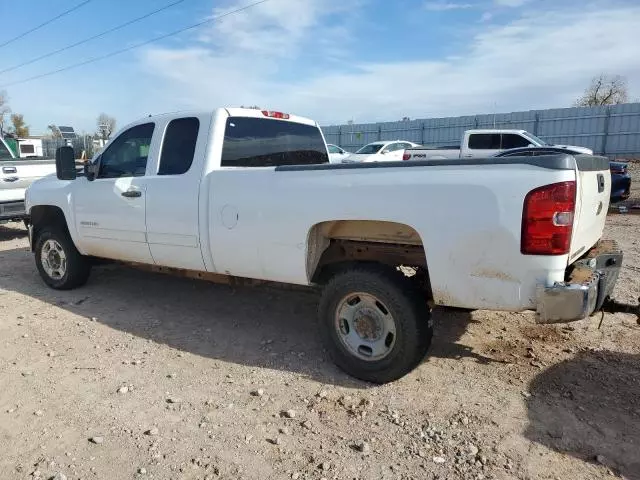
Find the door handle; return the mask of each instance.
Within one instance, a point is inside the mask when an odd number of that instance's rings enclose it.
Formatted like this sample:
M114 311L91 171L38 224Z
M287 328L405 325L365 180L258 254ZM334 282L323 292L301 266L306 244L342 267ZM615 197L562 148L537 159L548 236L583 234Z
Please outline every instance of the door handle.
M17 169L14 167L3 167L2 172L6 174L13 174L17 173Z
M122 196L128 198L135 198L140 197L142 196L142 192L138 190L128 190L121 193Z

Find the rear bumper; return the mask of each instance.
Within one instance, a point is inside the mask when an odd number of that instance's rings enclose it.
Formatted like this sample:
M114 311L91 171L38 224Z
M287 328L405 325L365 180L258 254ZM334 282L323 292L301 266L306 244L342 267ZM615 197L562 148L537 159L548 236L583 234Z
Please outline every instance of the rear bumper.
M586 256L576 262L567 269L568 281L556 284L549 287L540 285L537 289L537 323L561 323L584 319L600 309L605 301L611 294L615 286L622 263L623 254L614 241L601 241L590 250Z
M4 202L0 203L0 220L16 220L25 218L27 216L24 201L14 201L10 202Z

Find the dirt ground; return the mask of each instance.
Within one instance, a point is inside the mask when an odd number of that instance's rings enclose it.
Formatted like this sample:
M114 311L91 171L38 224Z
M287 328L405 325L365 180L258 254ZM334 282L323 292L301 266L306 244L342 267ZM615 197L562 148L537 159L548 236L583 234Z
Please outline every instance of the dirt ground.
M38 277L23 228L0 226L0 479L136 479L594 479L616 477L640 480L640 327L632 314L607 314L598 330L599 317L561 326L536 326L533 313L435 311L435 340L429 356L413 373L394 383L376 387L352 379L335 368L320 345L315 323L316 294L263 288L238 289L111 266L96 268L87 287L67 293L47 289ZM640 294L640 215L610 215L605 236L617 240L625 250L625 262L615 294L619 300L633 303Z

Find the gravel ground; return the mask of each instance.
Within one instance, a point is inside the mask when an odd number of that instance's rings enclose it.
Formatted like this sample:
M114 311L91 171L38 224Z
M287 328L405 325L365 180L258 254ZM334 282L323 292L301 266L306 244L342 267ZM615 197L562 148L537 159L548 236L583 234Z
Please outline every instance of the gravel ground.
M617 477L640 480L640 328L631 314L606 314L600 330L598 317L562 326L536 326L532 313L435 311L435 340L429 357L412 373L396 383L375 387L349 378L331 365L321 347L315 324L316 294L263 288L235 289L111 266L96 269L87 287L67 293L50 290L39 280L23 229L0 227L0 479L139 479L591 479ZM615 293L618 299L630 302L640 295L640 215L610 215L605 237L617 239L626 251L625 264Z

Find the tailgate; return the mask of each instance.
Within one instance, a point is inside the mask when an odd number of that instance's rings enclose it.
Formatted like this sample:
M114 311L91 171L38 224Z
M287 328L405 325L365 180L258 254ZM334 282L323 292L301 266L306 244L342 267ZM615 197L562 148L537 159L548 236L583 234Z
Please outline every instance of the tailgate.
M570 251L569 262L573 262L595 245L602 236L606 220L609 204L611 188L611 178L608 158L586 155L576 155L577 193L573 232Z

